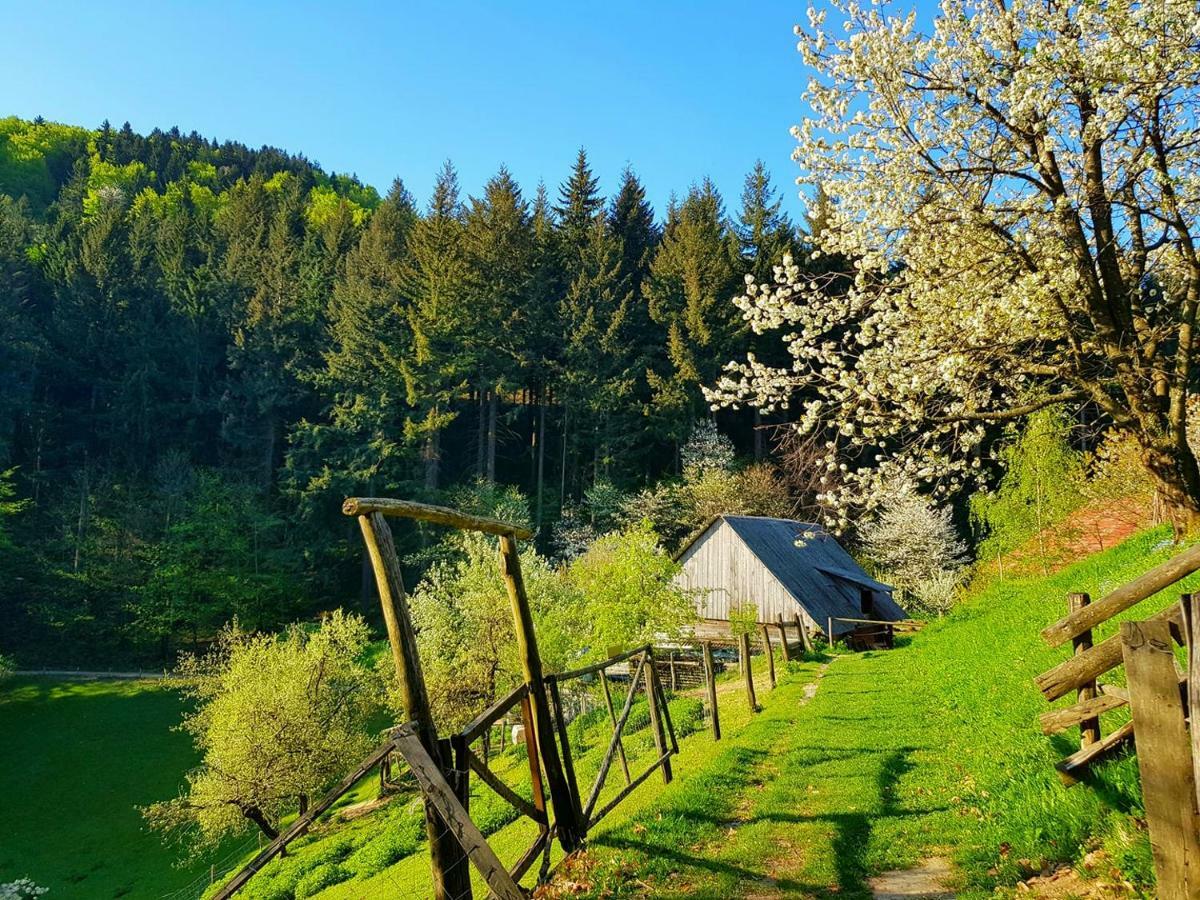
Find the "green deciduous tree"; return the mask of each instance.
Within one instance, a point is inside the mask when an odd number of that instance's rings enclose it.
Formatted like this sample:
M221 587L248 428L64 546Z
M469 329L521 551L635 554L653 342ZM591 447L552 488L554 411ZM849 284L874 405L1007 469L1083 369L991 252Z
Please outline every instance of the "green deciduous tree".
M362 620L335 611L314 630L295 625L279 635L249 633L235 624L222 631L214 648L204 656L185 656L178 669L187 693L196 703L196 710L185 715L182 726L203 756L199 767L188 774L187 787L178 798L151 805L143 811L151 826L167 833L181 829L194 850L212 846L226 836L256 826L269 838L277 835L281 818L327 787L369 750L372 740L367 727L379 691L372 671L360 661L369 635Z

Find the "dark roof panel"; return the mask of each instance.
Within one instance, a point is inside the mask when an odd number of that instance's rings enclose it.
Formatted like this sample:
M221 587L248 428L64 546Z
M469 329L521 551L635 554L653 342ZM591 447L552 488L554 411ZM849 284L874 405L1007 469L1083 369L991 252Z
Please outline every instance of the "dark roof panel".
M860 590L866 588L882 593L875 600L875 615L887 620L901 620L908 616L890 596L891 588L871 578L832 536L819 525L792 520L745 516L723 516L725 520L751 551L820 625L832 617L858 618L862 616ZM851 630L852 625L846 624L840 628L835 624L835 633Z

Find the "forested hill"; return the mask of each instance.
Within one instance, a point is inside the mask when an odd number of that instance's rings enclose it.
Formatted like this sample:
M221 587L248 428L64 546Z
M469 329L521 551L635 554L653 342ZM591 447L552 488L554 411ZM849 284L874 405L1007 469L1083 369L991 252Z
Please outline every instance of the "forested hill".
M614 196L602 196L583 150L557 189L524 190L504 168L469 197L447 163L427 206L419 209L398 179L384 197L352 177L327 172L302 156L170 131L141 136L128 128L91 128L0 118L0 472L0 647L17 648L21 661L167 660L177 647L203 639L234 615L252 627L269 627L359 596L358 538L338 512L341 497L358 492L438 499L464 484L512 486L524 493L541 534L588 491L640 488L677 471L680 445L707 414L700 388L752 343L731 301L749 272L763 278L786 251L804 252L802 233L781 214L765 168L749 173L738 210L731 212L702 172L682 200L656 215L637 176L627 171ZM748 412L720 420L743 452L763 454L761 434Z

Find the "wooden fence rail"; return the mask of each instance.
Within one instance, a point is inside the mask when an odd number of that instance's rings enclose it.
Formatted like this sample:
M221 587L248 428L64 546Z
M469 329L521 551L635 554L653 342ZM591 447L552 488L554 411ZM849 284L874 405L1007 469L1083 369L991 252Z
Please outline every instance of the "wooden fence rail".
M1200 724L1191 721L1188 713L1200 699L1200 624L1196 620L1200 608L1195 595L1184 594L1178 602L1142 620L1121 622L1119 633L1095 643L1093 629L1200 569L1200 544L1179 554L1093 603L1087 594L1070 594L1066 616L1041 632L1051 647L1071 642L1073 655L1035 678L1035 684L1048 702L1075 692L1075 704L1047 711L1038 717L1042 731L1048 735L1079 727L1080 749L1055 765L1065 785L1079 784L1093 765L1132 743L1136 748L1144 805L1157 878L1156 896L1165 900L1200 900ZM1102 715L1127 707L1132 717L1107 735L1102 734ZM1098 677L1124 665L1127 687L1098 683ZM1175 644L1187 645L1188 668L1181 674L1175 661Z
M376 766L387 767L393 754L404 758L424 800L433 892L436 900L472 900L471 867L483 878L491 897L515 900L528 896L520 881L540 855L543 861L538 881L546 877L554 839L568 853L580 846L590 830L657 770L667 784L673 777L671 757L680 752L664 681L675 691L686 686L703 687L715 741L721 738L716 674L720 667L708 642L691 650L643 645L598 662L556 674L544 674L515 541L531 533L507 522L464 514L452 509L386 498L350 498L343 504L344 513L357 517L375 577L402 701L411 721L392 730L387 740L244 867L213 896L221 900L232 896ZM395 545L387 517L413 519L497 535L500 567L510 599L523 681L456 732L442 738L434 723ZM597 775L584 798L578 786L561 686L576 679L592 680L599 680L612 731ZM469 815L471 775L538 826L537 838L506 868ZM488 736L519 708L524 731L532 800L501 781L487 760ZM638 691L645 696L655 750L654 762L637 775L632 774L622 738ZM783 620L761 630L772 686L775 680L770 626L778 629L784 661L791 659ZM757 712L748 633L738 638L748 701ZM632 669L619 713L613 701L610 671L622 663ZM615 761L620 760L624 783L602 807L600 801ZM810 639L797 616L801 646L811 648ZM473 748L482 741L482 755Z

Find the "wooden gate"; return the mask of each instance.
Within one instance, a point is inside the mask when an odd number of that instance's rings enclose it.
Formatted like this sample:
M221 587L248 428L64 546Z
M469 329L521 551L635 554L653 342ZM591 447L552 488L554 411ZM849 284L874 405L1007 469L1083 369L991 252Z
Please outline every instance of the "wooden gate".
M543 673L531 611L520 568L516 539L533 537L529 531L499 520L464 514L448 508L397 500L349 498L342 507L346 514L357 516L375 575L405 712L411 721L392 730L387 740L331 791L265 848L214 896L218 900L232 896L368 772L396 752L406 760L424 797L433 889L436 900L471 900L471 867L477 871L494 897L511 900L527 896L519 881L541 857L540 881L548 874L551 843L556 837L565 853L577 849L591 828L658 769L668 783L672 776L670 757L679 750L652 648L647 645L583 668L550 676ZM524 683L476 717L462 730L445 738L439 737L432 715L388 516L410 518L498 535L501 570L511 603ZM613 730L608 749L585 803L580 797L559 687L560 683L598 673L604 688ZM537 825L537 837L509 867L501 862L469 815L470 773ZM519 704L524 727L532 790L531 802L504 783L471 746ZM639 684L643 682L658 754L646 771L631 779L621 739ZM613 705L606 671L614 665L636 659L638 668L618 717ZM627 784L601 809L595 809L616 753L620 754Z

